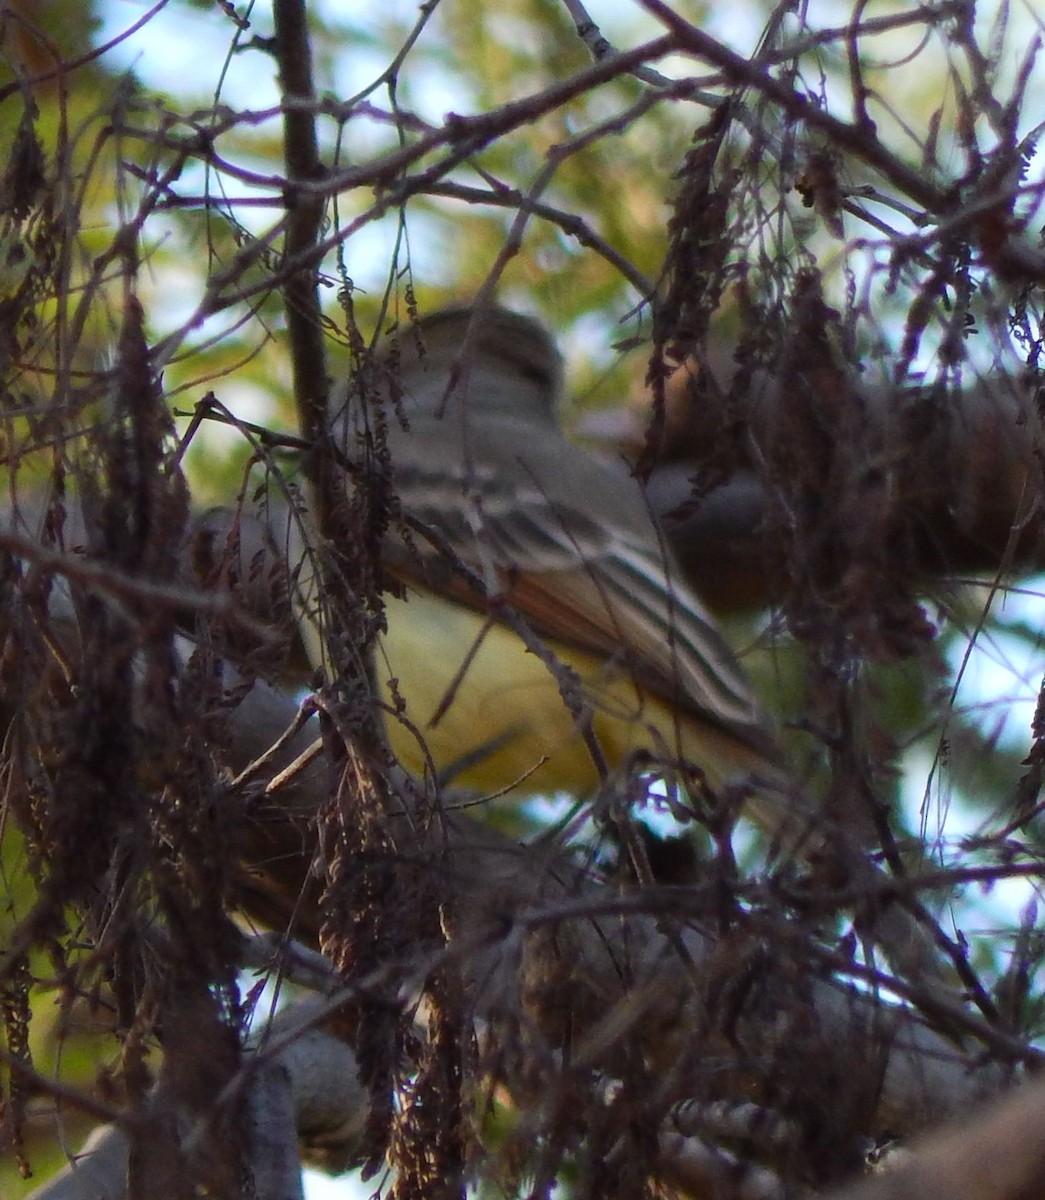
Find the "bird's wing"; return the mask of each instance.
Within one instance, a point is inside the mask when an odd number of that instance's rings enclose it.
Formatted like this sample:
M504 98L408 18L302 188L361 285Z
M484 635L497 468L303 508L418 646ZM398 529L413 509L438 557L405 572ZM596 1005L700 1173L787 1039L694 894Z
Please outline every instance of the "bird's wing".
M558 436L553 445L534 447L532 430L511 449L502 438L477 439L466 463L440 443L441 430L416 428L392 450L396 483L403 509L419 532L389 548L388 565L393 574L482 609L495 597L508 603L542 636L590 652L638 684L770 754L772 741L742 670L705 610L677 575L630 478L616 474ZM470 581L455 560L471 573Z

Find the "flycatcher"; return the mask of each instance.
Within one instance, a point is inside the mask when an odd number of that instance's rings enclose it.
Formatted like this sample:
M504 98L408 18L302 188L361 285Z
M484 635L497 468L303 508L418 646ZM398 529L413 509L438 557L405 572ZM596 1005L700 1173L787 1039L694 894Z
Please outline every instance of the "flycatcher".
M552 338L532 320L502 309L441 311L403 333L378 362L384 392L401 400L387 405L388 445L396 489L411 532L389 538L383 564L405 590L387 599L387 633L378 649L377 676L391 705L400 699L406 720L389 719L389 736L403 765L419 774L432 767L484 792L586 794L637 751L646 751L665 775L685 764L696 768L712 787L744 780L785 788L775 744L737 660L678 572L635 479L599 461L566 439L556 419L562 386L562 362ZM335 417L349 458L359 459L360 405L353 397Z
M807 856L828 847L851 885L879 888L884 876L864 854L864 830L832 828L829 840L820 836L815 810L789 776L772 733L732 652L680 575L634 478L597 460L564 438L555 415L562 388L562 361L550 336L529 318L497 309L442 311L407 331L374 362L384 424L353 394L331 418L347 459L365 469L362 431L384 437L403 514L383 548L382 565L401 589L387 600L387 631L378 648L375 673L389 707L388 735L403 765L418 775L434 770L485 793L521 796L566 791L581 797L644 750L650 771L689 784L703 776L709 786L748 785L744 811L785 846ZM900 903L885 903L864 915L863 935L879 940L900 970L951 1003L954 997L932 940ZM303 635L317 660L316 589L295 537L296 519L274 540L291 542L291 564L302 567Z

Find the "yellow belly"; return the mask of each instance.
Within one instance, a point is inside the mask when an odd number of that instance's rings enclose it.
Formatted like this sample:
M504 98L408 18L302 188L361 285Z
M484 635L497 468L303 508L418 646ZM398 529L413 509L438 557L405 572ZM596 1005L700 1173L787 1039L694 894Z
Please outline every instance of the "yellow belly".
M597 765L548 667L505 626L488 625L481 615L426 593L412 592L406 600L387 599L388 630L378 654L377 669L385 700L394 705L396 693L404 703L404 720L389 718L389 737L400 762L415 774L452 771L452 782L491 794L517 784L513 796L562 791L583 796L600 782ZM610 671L602 660L553 643L555 656L579 675L594 735L610 770L619 767L635 750L646 749L665 762L685 758L704 770L713 787L750 766L749 750L688 712L675 711L664 699L641 691L632 680Z

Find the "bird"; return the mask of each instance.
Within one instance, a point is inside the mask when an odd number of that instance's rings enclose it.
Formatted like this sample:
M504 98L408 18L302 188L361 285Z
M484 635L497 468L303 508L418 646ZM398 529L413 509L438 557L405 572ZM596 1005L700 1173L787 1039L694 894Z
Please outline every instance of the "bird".
M493 305L442 310L421 319L376 356L378 391L384 393L387 455L406 526L388 534L382 565L395 585L385 597L386 631L378 647L374 672L389 710L388 735L400 763L415 774L434 773L486 794L587 796L631 765L667 778L685 775L714 791L739 784L751 790L750 809L767 808L765 824L780 831L791 786L776 737L739 662L678 569L636 480L568 440L558 421L564 366L555 341L543 326L526 315ZM366 409L351 393L331 416L338 439L347 458L359 460Z
M444 309L421 319L404 335L390 339L369 365L370 384L349 386L331 407L331 434L357 485L365 481L375 440L385 448L376 465L383 488L388 467L402 514L389 528L380 552L386 579L384 627L368 674L382 697L389 743L403 768L440 786L441 795L525 799L565 793L584 800L608 788L611 799L631 799L636 792L613 788L635 768L649 781L677 784L679 795L719 798L763 830L779 862L829 874L881 901L862 914L862 936L881 945L902 976L925 987L939 1003L960 1005L949 971L920 915L891 900L867 830L833 818L801 785L739 661L686 583L634 478L567 440L556 417L563 390L563 364L554 340L538 321L500 307ZM323 664L322 607L307 560L322 545L295 542L303 523L271 497L265 521L232 524L248 540L249 582L287 546L289 579L298 589L298 632L314 665ZM272 597L251 587L245 600L255 619L273 620ZM293 869L299 857L290 850L276 859ZM638 854L634 865L649 870L649 855Z

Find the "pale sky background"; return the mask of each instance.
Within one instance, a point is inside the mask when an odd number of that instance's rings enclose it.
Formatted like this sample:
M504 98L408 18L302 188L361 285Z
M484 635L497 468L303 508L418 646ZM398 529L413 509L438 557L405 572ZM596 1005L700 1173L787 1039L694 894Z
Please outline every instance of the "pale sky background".
M173 4L116 51L116 59L134 71L146 86L174 93L185 88L204 98L218 87L217 72L228 46L231 26L216 13ZM981 644L967 665L958 693L958 704L981 704L991 729L1002 720L1001 742L1024 748L1043 667L1040 654L1028 662L1024 642L1000 633L991 646ZM257 53L232 58L220 90L223 101L233 106L259 109L279 103L277 93ZM660 32L630 0L589 0L588 9L606 36L622 50ZM409 27L418 7L412 0L382 0L378 5L349 0L321 0L315 6L329 21L348 14L354 23L372 21L375 32L398 20ZM753 47L763 28L759 5L713 5L710 31L722 34L738 52ZM982 928L1011 923L1032 892L1027 882L1002 883L976 905L975 918ZM369 82L385 66L385 55L363 43L341 57L334 86L339 95L352 95ZM1044 579L1026 582L1020 592L996 599L1003 622L1045 627ZM375 232L353 242L353 277L364 286L379 286L388 268L387 238ZM414 95L431 114L468 110L467 101L451 84L434 76L412 82ZM371 1194L379 1180L365 1186L351 1179L330 1180L310 1172L306 1183L308 1200L335 1200ZM139 0L110 0L102 6L105 25L98 38L105 41L140 17L150 7ZM958 797L947 797L947 838L972 832L976 818ZM848 19L850 6L822 0L810 5L814 24L836 24ZM920 758L910 764L910 803L917 807L923 799L929 764ZM1016 52L1024 51L1035 24L1036 4L1015 5L1013 17L1028 34L1013 41ZM423 278L438 272L439 261L426 261L423 239L413 239L411 256L415 273ZM175 280L169 288L171 325L176 324L193 298L179 296ZM254 20L258 33L267 33L268 5L259 5ZM684 14L696 12L681 0L677 7ZM260 226L271 220L271 212L257 217ZM666 73L673 74L670 63L660 65ZM827 15L818 23L815 13Z

